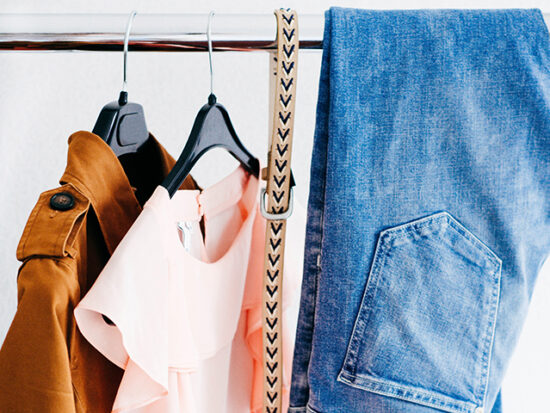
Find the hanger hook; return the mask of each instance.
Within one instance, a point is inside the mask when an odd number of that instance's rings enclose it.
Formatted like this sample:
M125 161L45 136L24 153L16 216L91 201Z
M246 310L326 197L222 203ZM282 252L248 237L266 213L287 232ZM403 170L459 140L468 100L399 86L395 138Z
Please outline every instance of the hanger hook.
M214 76L213 72L212 57L212 47L211 30L211 26L212 18L216 12L210 11L209 16L208 14L207 33L208 50L209 58L210 82L210 95L208 100L210 104L214 104L216 102L216 98L214 94L213 81Z
M122 92L126 92L127 82L127 60L129 40L131 29L134 19L137 13L134 9L130 14L127 24L126 30L124 38L123 51L123 79Z

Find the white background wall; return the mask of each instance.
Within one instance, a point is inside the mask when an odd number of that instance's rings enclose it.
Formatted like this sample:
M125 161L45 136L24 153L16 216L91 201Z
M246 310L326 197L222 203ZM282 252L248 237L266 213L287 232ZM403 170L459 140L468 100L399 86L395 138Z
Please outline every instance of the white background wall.
M4 338L16 308L16 278L18 263L15 258L15 250L26 220L40 193L55 186L65 166L67 137L76 130L91 130L102 106L117 97L121 82L122 55L118 53L4 53L0 54L0 171L2 196L0 206L0 343ZM209 89L207 55L202 53L132 53L129 58L129 97L144 106L149 128L174 156L179 155L198 109L205 102ZM158 0L154 1L104 0L97 1L71 0L45 2L38 0L1 0L0 12L43 13L95 12L126 13L134 9L141 13L182 12L252 12L269 13L276 7L292 7L303 13L321 13L331 5L367 8L475 8L536 7L550 13L550 3L546 0L511 1L507 0L402 0L340 1L336 0L278 1L232 0L192 1ZM550 263L546 264L540 275L527 322L504 384L504 402L506 412L549 412L548 403L550 360ZM267 124L267 55L263 53L217 53L214 57L217 97L228 109L237 132L253 153L265 157ZM306 205L316 98L321 56L319 52L301 52L300 57L297 99L294 165L298 186L298 199ZM229 155L214 152L200 162L192 172L204 186L221 178L235 166Z

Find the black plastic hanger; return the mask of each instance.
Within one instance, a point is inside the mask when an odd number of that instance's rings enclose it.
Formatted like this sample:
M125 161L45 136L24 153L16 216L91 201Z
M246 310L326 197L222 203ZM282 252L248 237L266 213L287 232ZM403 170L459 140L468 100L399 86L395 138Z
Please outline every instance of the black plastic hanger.
M221 104L217 103L215 95L211 94L208 99L208 103L201 108L195 120L192 130L181 155L173 168L161 185L168 190L171 198L181 185L193 166L204 153L216 147L222 147L228 151L243 165L246 170L255 176L259 177L259 161L247 150L239 139L232 125L227 111Z
M208 103L201 108L196 118L189 137L183 150L175 165L161 185L168 190L170 197L177 191L194 165L203 154L216 147L221 147L228 151L243 165L246 170L255 176L259 177L259 161L244 146L238 137L233 127L227 111L221 104L217 103L216 98L212 91L213 87L212 56L212 48L210 32L210 24L213 11L209 16L207 32L209 57L210 61L211 93L208 98Z
M137 13L133 11L130 16L127 26L124 41L124 45L123 87L118 100L109 103L103 107L99 115L92 132L102 138L112 149L115 154L119 157L124 154L137 152L140 147L148 140L149 135L142 106L136 103L128 102L128 94L126 91L126 73L129 36L134 17Z

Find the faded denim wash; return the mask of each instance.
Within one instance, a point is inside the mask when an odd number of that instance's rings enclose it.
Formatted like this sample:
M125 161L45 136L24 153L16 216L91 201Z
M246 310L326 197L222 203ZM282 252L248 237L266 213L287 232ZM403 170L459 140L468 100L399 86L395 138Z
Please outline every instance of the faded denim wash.
M290 412L328 413L353 412L500 412L500 387L525 317L537 275L550 250L550 57L549 34L539 10L486 10L374 11L335 8L327 12L311 177L303 288L293 371Z

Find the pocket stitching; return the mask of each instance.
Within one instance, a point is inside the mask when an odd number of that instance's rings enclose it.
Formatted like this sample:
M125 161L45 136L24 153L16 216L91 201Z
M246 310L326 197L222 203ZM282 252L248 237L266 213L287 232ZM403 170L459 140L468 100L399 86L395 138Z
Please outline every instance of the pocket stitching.
M459 234L465 237L474 248L480 248L488 254L491 261L497 268L501 265L502 261L501 260L492 249L483 242L455 218L451 215L447 213L447 215L449 218L449 226L453 229Z
M385 234L387 239L393 239L397 238L398 234L405 233L416 232L420 229L425 227L435 222L442 221L451 216L448 212L444 211L432 214L422 218L417 219L395 226L385 229L380 232L381 239Z
M490 302L490 313L494 314L493 318L488 321L488 325L482 343L481 366L482 368L476 394L476 398L484 404L484 399L483 395L486 394L488 385L488 377L490 365L490 358L496 323L496 319L500 298L500 278L499 273L501 273L502 261L491 248L490 248L456 219L451 215L447 213L449 220L449 226L459 234L463 236L474 248L480 248L487 253L490 261L493 265L494 269L490 274L492 284Z
M477 407L474 403L467 401L461 401L439 393L393 382L393 381L371 377L364 379L359 377L360 384L357 383L357 378L341 370L338 376L337 380L360 390L367 390L373 393L395 398L439 409L445 409L454 413L468 413L472 411ZM381 386L387 386L388 390L381 389ZM408 393L413 396L410 396L402 393ZM397 390L402 391L399 395Z
M456 232L460 235L474 248L485 253L494 270L490 272L490 279L492 286L489 300L490 310L494 316L487 321L487 327L482 341L480 362L481 368L479 381L474 393L476 403L485 404L483 395L487 392L490 357L496 324L500 294L500 276L502 261L490 248L472 233L448 212L443 211L380 232L374 253L374 257L358 312L344 360L343 366L339 373L337 380L348 384L354 387L361 388L353 380L357 379L357 358L365 342L363 338L368 321L372 313L380 279L380 271L383 267L388 255L388 251L393 247L393 242L399 235L408 236L408 233L417 233L421 229L429 225L443 221ZM456 404L449 404L440 398L451 398L449 397L426 389L425 397L434 397L435 401L424 403L431 403L460 411L464 411L465 406L475 406L473 402L456 400ZM366 365L365 369L371 377L367 380L383 383L391 387L401 387L412 392L413 386L401 385L382 379L376 379L376 375ZM410 401L419 401L414 398L410 398ZM396 393L388 395L398 397ZM424 236L429 234L418 234ZM407 396L398 396L404 398Z
M374 254L375 257L383 252L382 259L373 261L373 266L370 271L365 288L365 292L360 303L357 317L354 324L352 331L351 339L346 352L344 367L356 376L357 361L357 354L361 349L361 344L364 340L359 339L363 334L369 317L372 311L372 304L378 290L379 270L382 267L387 255L383 249L382 237L379 237ZM376 285L373 287L371 286L376 281Z
M458 233L464 237L472 246L478 249L481 249L489 255L491 262L495 265L501 264L501 260L491 248L482 241L469 230L452 215L447 210L434 214L399 225L381 231L379 235L380 240L384 239L388 241L392 241L402 235L406 237L408 233L418 233L419 230L433 224L444 221ZM418 234L424 236L429 234Z
M500 298L501 264L499 263L496 268L495 272L493 274L493 288L491 300L492 304L490 310L492 312L493 316L489 323L484 339L482 355L482 361L484 369L480 377L480 382L478 386L481 392L478 396L483 406L485 403L485 397L483 397L487 392L489 377L491 355L492 351L496 326L496 321L498 313L498 307L500 302ZM501 261L497 256L497 260Z

